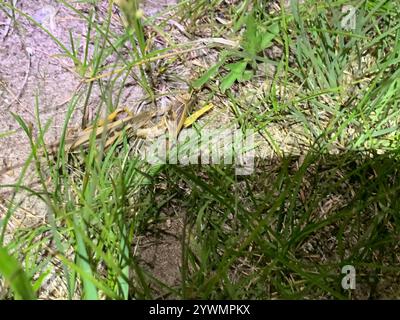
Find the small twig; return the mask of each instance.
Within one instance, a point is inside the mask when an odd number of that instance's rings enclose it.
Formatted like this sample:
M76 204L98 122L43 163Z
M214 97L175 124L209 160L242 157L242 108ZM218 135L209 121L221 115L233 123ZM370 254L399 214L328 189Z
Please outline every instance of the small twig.
M7 37L8 36L10 32L11 26L12 21L16 21L16 18L14 10L12 8L11 12L10 17L7 23L6 24L6 29L4 35L2 37L2 42L4 42ZM17 4L18 0L13 0L12 2L12 6L15 7Z
M7 23L4 25L6 25L6 29L1 41L4 42L8 35L10 30L10 26L12 21L12 18L9 18Z
M30 50L31 49L25 48L25 51L28 57L28 62L27 64L25 77L21 87L16 95L12 94L14 95L14 99L7 105L6 104L6 109L9 109L13 103L14 104L17 100L18 102L20 98L21 97L28 80L32 63L32 54ZM33 115L30 111L26 110L28 112L32 115Z

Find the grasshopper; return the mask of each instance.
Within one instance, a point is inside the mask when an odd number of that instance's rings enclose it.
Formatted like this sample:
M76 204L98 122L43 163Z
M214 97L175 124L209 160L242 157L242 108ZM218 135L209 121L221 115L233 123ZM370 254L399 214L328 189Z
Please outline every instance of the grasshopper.
M125 108L118 109L105 118L77 133L74 131L67 135L64 146L65 153L74 153L82 149L86 149L89 145L90 140L93 135L96 140L105 139L104 148L107 149L116 142L121 142L123 131L127 134L128 138L152 139L164 134L168 131L170 137L176 139L183 127L190 107L195 103L196 97L193 92L181 94L175 98L175 103L162 110L155 110L145 111L138 114L134 115ZM55 154L60 146L59 142L48 147L50 153ZM158 123L154 124L154 119L161 118ZM124 113L126 117L121 117Z
M68 155L78 155L82 150L85 151L89 146L92 134L97 141L104 139L104 151L115 143L121 143L124 131L128 138L152 139L168 132L170 137L177 138L182 128L187 125L185 123L189 109L196 103L197 98L193 92L188 92L177 96L174 103L169 106L164 110L155 110L145 111L138 114L134 115L125 108L119 108L105 118L90 126L83 130L74 128L70 129L65 139L64 143L58 142L46 145L45 149L40 152L42 156L56 157L61 146ZM11 167L0 169L0 176L23 166L23 164L16 164ZM155 125L153 122L159 120Z

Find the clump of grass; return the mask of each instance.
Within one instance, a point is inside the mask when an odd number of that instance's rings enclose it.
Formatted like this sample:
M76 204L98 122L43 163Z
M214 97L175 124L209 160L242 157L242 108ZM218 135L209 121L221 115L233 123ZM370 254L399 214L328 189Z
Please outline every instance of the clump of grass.
M271 144L276 156L268 159L257 159L254 175L237 177L233 166L211 165L206 166L148 165L133 155L134 144L126 138L122 144L104 152L92 139L80 165L73 167L62 149L70 117L79 103L79 91L70 104L56 161L48 157L44 165L38 151L44 147L44 138L48 124L42 125L37 111L38 136L34 138L30 126L19 116L15 116L31 141L32 153L25 167L33 162L41 183L38 189L26 188L23 175L14 187L17 193L23 189L45 203L48 209L47 221L36 228L16 230L13 239L5 245L8 253L18 258L37 293L42 291L48 274L58 273L66 285L66 297L127 299L131 298L274 299L326 298L345 299L398 297L400 291L397 279L400 272L398 252L399 232L399 194L398 78L399 60L398 3L383 1L363 1L357 5L356 29L342 30L342 1L291 1L291 6L267 12L264 1L239 1L231 7L222 6L223 1L184 1L175 8L179 27L194 37L230 37L240 44L239 48L206 48L218 57L208 70L195 70L202 75L192 83L201 93L207 91L207 98L222 101L231 108L234 124L243 129L253 129ZM167 50L180 47L169 38L170 47L150 52L136 1L128 1L125 10L130 30L119 36L110 29L110 7L105 24L95 24L93 14L85 16L67 3L62 2L87 20L89 31L95 33L95 53L80 60L71 35L71 50L55 39L67 56L77 62L84 78L90 73L83 104L88 105L95 80L101 86L104 105L111 111L119 101L107 98L120 91L134 66L140 66L136 80L146 88L155 89L147 74L154 66L150 63L163 58L170 69L178 59ZM173 236L179 240L180 265L169 267L178 271L179 276L172 284L160 277L142 255L141 238L157 235L155 230L167 220L178 221ZM305 137L306 146L297 146L300 156L289 153L272 129L276 124L288 131L301 128L295 135ZM341 287L341 267L352 264L357 270L357 290L348 292ZM27 281L23 279L24 288L12 282L15 296L32 297ZM19 205L12 200L1 229L3 240L8 221ZM111 72L103 63L113 55L117 57ZM127 45L135 50L126 56L120 51Z

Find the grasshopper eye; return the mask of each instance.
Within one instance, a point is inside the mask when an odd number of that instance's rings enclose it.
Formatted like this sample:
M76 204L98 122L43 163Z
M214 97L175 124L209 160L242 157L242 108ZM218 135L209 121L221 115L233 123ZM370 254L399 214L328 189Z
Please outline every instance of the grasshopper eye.
M126 108L122 108L124 109L120 109L116 115L114 119L116 121L128 118L129 117L133 116L133 114Z

